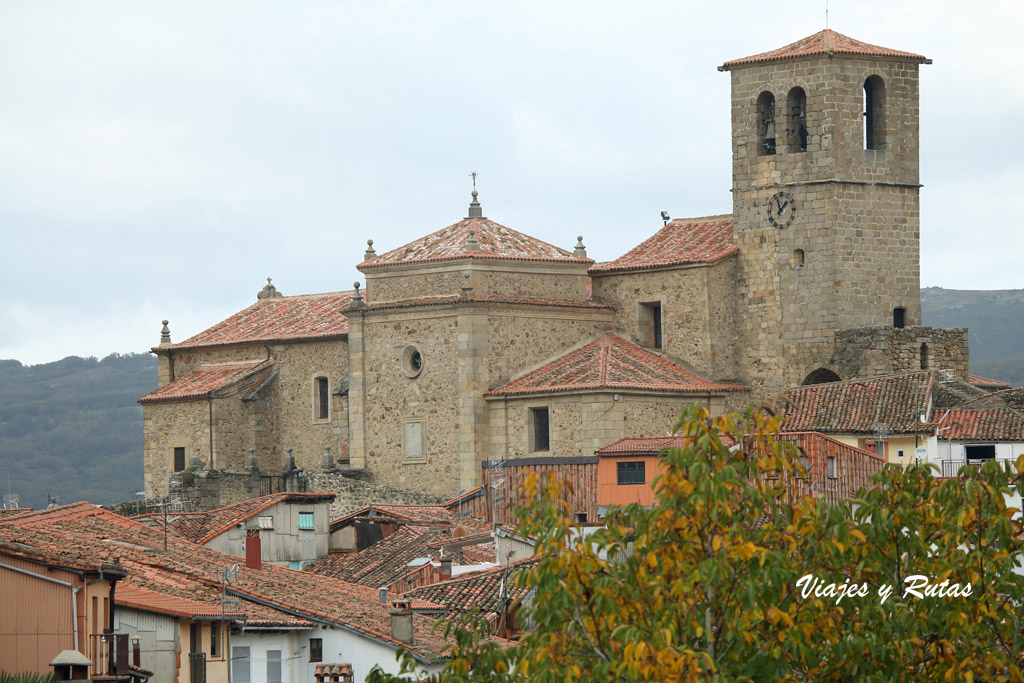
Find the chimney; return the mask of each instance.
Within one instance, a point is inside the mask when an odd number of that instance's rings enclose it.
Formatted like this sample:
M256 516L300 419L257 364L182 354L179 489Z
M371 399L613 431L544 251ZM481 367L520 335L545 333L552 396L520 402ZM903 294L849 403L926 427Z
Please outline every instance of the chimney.
M445 581L451 579L452 575L452 561L451 557L446 557L441 559L440 564L440 580Z
M245 554L245 567L253 569L261 569L261 544L260 533L258 529L250 529L246 531Z
M389 611L391 618L391 629L393 638L409 645L413 645L413 615L410 601L404 600L397 600L392 602L392 605Z

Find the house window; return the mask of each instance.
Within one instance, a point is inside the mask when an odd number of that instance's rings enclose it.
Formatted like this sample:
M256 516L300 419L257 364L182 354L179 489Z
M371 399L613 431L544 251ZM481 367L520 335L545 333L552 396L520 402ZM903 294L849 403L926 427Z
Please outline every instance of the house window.
M832 455L827 457L827 476L830 478L837 478L837 467L836 456Z
M995 458L995 444L972 444L964 446L967 460L990 460Z
M774 155L776 150L775 103L774 95L766 91L761 93L757 101L757 141L759 155Z
M273 530L274 528L273 517L270 515L262 515L257 517L257 529Z
M662 348L662 314L660 302L640 303L639 314L639 323L638 338L642 346L657 348Z
M422 418L410 418L405 421L403 433L403 464L422 464L426 462L426 458L424 444L424 423Z
M233 683L251 683L250 668L250 649L247 645L246 647L232 646L231 665L231 679Z
M210 653L211 657L217 657L220 653L220 630L221 626L220 622L212 622L210 626Z
M173 452L173 467L175 472L183 471L185 468L185 447L174 447Z
M281 683L282 679L282 650L267 650L267 683Z
M902 307L896 307L893 311L893 327L897 329L901 329L905 327L905 317L906 309Z
M290 569L301 571L302 569L302 561L290 561L288 565Z
M321 638L311 638L309 642L310 648L310 662L321 662L323 655L323 644Z
M548 451L550 447L549 418L549 410L547 407L530 409L530 434L532 451Z
M329 418L330 398L328 379L325 377L317 377L314 381L314 404L314 414L316 419L321 420L326 420Z
M645 461L630 461L628 462L621 462L617 463L617 485L633 485L645 483Z
M314 512L299 512L298 526L300 530L314 530Z
M805 453L801 452L799 458L800 464L804 470L806 474L798 478L806 478L810 471L811 466L809 456Z
M863 113L864 117L864 149L882 150L885 146L884 110L885 104L885 86L883 80L878 76L871 76L864 83Z

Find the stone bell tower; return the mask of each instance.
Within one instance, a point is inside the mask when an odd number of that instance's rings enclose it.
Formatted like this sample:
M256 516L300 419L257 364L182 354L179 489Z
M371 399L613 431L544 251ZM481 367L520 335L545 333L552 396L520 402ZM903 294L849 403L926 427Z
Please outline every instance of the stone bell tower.
M727 62L718 69L731 73L734 234L739 249L740 365L756 394L801 384L814 371L830 373L836 330L874 326L898 327L920 325L919 267L919 64L931 62L923 56L862 43L828 29L776 50Z

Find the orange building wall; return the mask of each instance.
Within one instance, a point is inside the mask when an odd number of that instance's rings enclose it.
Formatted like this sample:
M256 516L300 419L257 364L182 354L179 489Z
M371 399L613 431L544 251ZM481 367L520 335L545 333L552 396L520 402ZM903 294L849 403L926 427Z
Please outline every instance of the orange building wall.
M631 454L618 456L603 456L598 459L598 506L614 505L623 506L635 503L645 506L654 506L654 492L652 486L654 480L661 471L658 455ZM645 484L621 485L617 484L617 462L636 462L642 460L645 464Z

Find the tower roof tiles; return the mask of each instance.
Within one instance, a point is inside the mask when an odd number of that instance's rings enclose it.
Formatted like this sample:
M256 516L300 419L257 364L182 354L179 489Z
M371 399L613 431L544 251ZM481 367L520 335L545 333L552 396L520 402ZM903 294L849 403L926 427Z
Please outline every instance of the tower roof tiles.
M895 58L922 63L931 63L931 60L921 55L865 43L830 29L826 29L782 47L762 53L726 62L718 69L724 71L738 66L818 55L844 55Z

